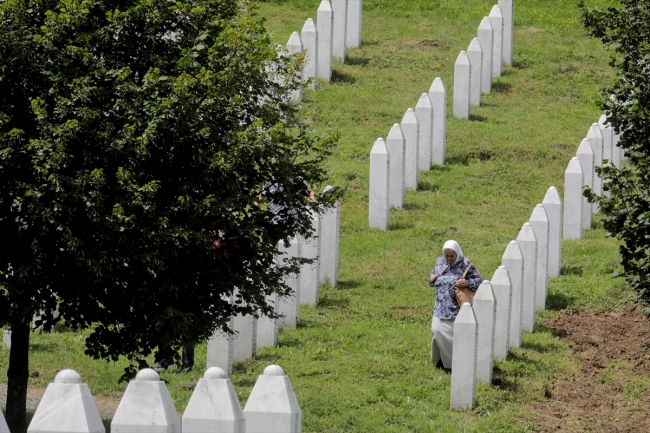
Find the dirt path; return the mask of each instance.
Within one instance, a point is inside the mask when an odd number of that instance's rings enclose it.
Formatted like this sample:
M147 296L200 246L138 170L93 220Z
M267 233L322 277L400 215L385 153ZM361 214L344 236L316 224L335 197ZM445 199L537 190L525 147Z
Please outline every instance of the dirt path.
M650 325L647 319L641 312L627 308L616 312L593 313L561 311L557 320L546 320L545 325L554 330L561 339L569 340L572 344L572 350L580 361L580 370L573 378L552 382L547 394L548 402L532 404L532 408L537 414L537 420L543 427L542 432L648 432L650 428L650 353L641 346L650 341Z

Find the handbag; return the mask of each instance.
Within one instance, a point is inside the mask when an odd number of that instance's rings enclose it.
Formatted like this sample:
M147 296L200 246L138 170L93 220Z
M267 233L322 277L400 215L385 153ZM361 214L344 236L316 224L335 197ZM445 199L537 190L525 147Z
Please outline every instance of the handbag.
M457 304L460 306L467 302L472 305L475 294L475 292L471 290L467 287L468 288L461 288L454 285L451 287L455 294ZM464 279L467 274L469 270L473 265L471 262L462 275L461 279Z

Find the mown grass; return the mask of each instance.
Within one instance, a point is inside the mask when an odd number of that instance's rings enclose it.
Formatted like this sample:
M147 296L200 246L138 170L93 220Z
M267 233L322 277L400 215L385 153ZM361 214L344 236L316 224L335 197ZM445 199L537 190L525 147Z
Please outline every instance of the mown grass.
M606 238L599 218L582 241L563 242L562 275L549 281L548 311L539 313L534 333L524 335L522 347L512 351L506 362L496 362L494 383L478 387L476 409L466 413L449 411L450 376L427 363L433 293L424 281L445 239L456 239L486 278L492 277L505 248L552 184L562 192L564 169L589 127L601 115L595 104L598 89L614 75L607 65L608 54L581 30L575 1L516 0L514 61L494 83L493 90L467 120L448 118L447 165L420 173L420 190L407 193L404 210L391 210L391 231L368 230L367 219L368 179L368 154L375 139L388 131L439 75L448 88L448 113L451 113L453 66L458 52L469 44L482 17L491 11L492 0L449 0L411 1L365 0L362 46L349 51L346 64L335 65L333 83L321 83L316 92L307 91L302 110L316 131L339 130L342 140L327 163L332 183L346 188L341 219L340 282L336 288L323 288L318 306L303 309L300 328L280 333L280 347L261 350L253 360L235 365L234 382L242 402L246 401L256 378L267 364L280 364L290 377L303 411L304 432L385 432L536 431L535 415L526 411L527 402L542 401L550 380L576 372L577 361L567 353L567 346L542 325L542 319L554 316L557 309L609 310L631 301L633 295L622 280L609 278L619 267L616 240ZM76 367L97 395L125 389L116 382L124 365L92 361L83 355L83 335L64 333L34 335L30 368L40 371L39 377L30 379L30 386L45 387L59 368ZM299 31L307 17L315 18L319 0L262 2L260 8L275 42L284 44L293 30ZM205 363L205 345L197 348L197 371L186 375L163 373L179 411L183 410ZM8 357L6 350L0 358L0 376L4 376ZM629 387L633 398L645 385Z

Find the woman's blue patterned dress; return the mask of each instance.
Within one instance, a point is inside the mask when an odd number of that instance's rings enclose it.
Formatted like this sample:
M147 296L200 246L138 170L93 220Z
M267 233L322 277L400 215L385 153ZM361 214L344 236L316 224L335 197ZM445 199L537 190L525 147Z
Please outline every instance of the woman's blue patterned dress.
M455 263L450 266L443 256L436 260L436 265L429 275L433 274L437 275L437 280L429 285L436 288L436 297L434 309L434 316L443 319L455 319L461 307L456 303L456 299L452 287L461 277L471 262L468 258L463 257ZM469 289L475 292L484 279L474 265L464 278L469 282Z

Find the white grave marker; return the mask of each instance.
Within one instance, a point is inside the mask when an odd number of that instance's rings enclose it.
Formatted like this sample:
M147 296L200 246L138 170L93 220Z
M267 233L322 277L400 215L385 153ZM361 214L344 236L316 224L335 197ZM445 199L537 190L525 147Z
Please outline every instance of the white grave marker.
M612 126L612 157L613 163L616 167L621 168L621 162L623 158L623 149L619 147L620 135L615 132Z
M494 32L492 66L492 73L493 77L500 77L502 70L503 30L503 17L500 9L498 5L494 5L489 16Z
M220 329L217 329L208 340L207 349L207 367L218 367L224 370L230 378L232 375L232 368L234 360L234 340L235 336L228 334ZM233 332L235 328L235 317L230 317L228 321L228 328ZM228 299L230 303L234 302L232 294Z
M370 154L369 205L369 224L370 228L378 228L384 230L388 230L389 226L389 210L390 206L389 202L390 188L390 157L385 143L382 138L378 138L374 144Z
M4 328L3 333L3 344L6 348L10 349L11 347L11 330L7 328Z
M405 175L405 139L399 124L395 123L389 132L386 142L386 146L390 155L389 159L390 165L390 185L389 204L394 207L400 209L404 206Z
M519 244L524 261L524 275L522 299L522 331L533 331L535 320L535 304L537 261L537 240L531 224L527 222L522 227L517 238L517 243Z
M331 80L332 70L332 45L333 23L333 12L329 0L322 0L317 12L318 51L318 78L328 82Z
M476 106L480 106L481 102L482 69L483 65L483 50L479 38L473 38L466 53L470 63L470 104Z
M362 16L362 0L348 0L347 13L347 23L346 46L349 47L357 47L361 44Z
M502 258L502 265L507 269L512 285L509 343L511 347L519 348L521 344L522 332L522 317L524 269L524 259L519 244L515 241L511 241L506 249Z
M203 376L196 385L182 418L182 433L246 433L245 417L231 381L223 370L217 367L212 367L207 369Z
M280 329L285 328L296 328L300 320L301 288L301 281L300 274L293 274L286 277L285 284L294 292L286 297L281 297L279 301L279 313L282 317L279 318L278 325ZM285 247L284 241L280 241L278 251L285 254L278 257L278 262L293 258L301 258L303 242L297 237L292 238L288 247Z
M549 228L549 220L544 205L538 204L533 211L529 221L534 231L535 236L537 240L537 264L536 279L535 306L536 310L544 310L546 303L548 275L548 244L550 231Z
M513 34L514 12L514 0L498 0L498 6L500 7L503 18L504 25L503 26L503 43L502 60L504 64L511 65L513 56Z
M461 51L455 63L454 72L454 84L453 107L453 115L458 118L468 119L470 112L470 100L471 78L471 65L466 51Z
M346 55L347 18L348 0L332 0L333 20L334 23L333 28L332 48L333 54L333 58L340 63L344 63Z
M507 268L502 265L495 272L492 278L491 283L496 302L496 316L494 346L494 359L505 360L510 346L509 342L511 313L512 286Z
M481 22L478 29L478 37L480 41L483 53L482 59L481 78L481 91L483 94L487 94L491 92L492 82L492 61L494 37L494 31L489 17L484 17Z
M257 326L256 319L251 315L244 315L240 314L234 317L234 330L236 334L232 336L233 340L233 362L242 362L253 357L256 351L256 346L257 338L256 334L257 330Z
M319 299L320 277L320 265L319 261L321 242L321 219L317 213L313 212L311 215L313 235L309 240L301 236L300 239L302 243L301 248L301 257L314 260L312 264L302 264L300 271L300 305L316 305Z
M267 316L260 315L260 316L256 321L256 350L265 347L275 347L278 343L278 334L279 328L278 319L273 319ZM274 293L266 296L266 304L271 306L276 313L279 313L278 294Z
M477 340L477 361L476 373L477 381L482 382L491 383L494 352L494 344L496 321L497 304L492 286L489 280L484 280L477 290L473 303L473 308L478 325Z
M7 423L3 414L1 410L0 412L0 433L10 433Z
M593 123L587 134L587 138L590 142L594 156L594 166L602 166L604 139L597 123ZM596 173L593 178L593 190L595 194L602 195L602 180ZM592 211L595 215L599 210L597 203L592 203ZM586 172L582 169L583 174ZM565 198L565 206L566 204L566 196Z
M582 186L584 185L583 176L583 172L579 161L577 157L573 157L569 163L565 173L564 202L564 224L563 229L564 239L568 240L575 239L582 239Z
M289 55L297 54L303 51L304 47L301 40L300 35L295 30L291 35L286 45L286 48ZM299 101L302 97L302 89L298 89L291 92L290 98L294 101Z
M599 119L598 124L602 135L604 140L603 149L603 159L607 159L611 164L613 160L613 145L614 137L613 128L608 124L606 115L602 115Z
M592 150L591 143L588 139L584 138L581 142L577 151L576 155L580 162L581 167L583 170L583 179L584 185L593 188L594 174L595 176L594 167L594 154ZM592 205L584 195L582 198L583 207L582 214L582 225L583 229L589 229L592 225Z
M429 96L433 109L433 129L431 155L432 164L444 165L446 154L446 106L447 104L446 89L442 80L440 77L436 77L433 82L429 90Z
M415 111L411 108L408 108L401 122L401 128L405 141L405 189L412 190L417 190L419 177L418 157L419 151L419 140L420 134L418 122Z
M453 409L470 409L474 406L475 400L477 365L477 321L473 309L469 303L464 303L461 308L455 320L454 327L451 390L450 407Z
M304 82L310 79L313 79L310 87L315 88L318 81L318 33L314 21L310 17L304 24L301 33L301 39L306 51L305 61L303 67L302 77Z
M542 202L547 213L549 221L549 249L548 272L548 277L554 277L559 275L560 271L561 257L562 229L562 201L556 188L552 185L547 191Z
M320 262L320 276L319 280L320 284L327 284L335 288L338 281L339 250L340 236L340 202L336 201L335 205L324 213L321 218L321 239ZM327 194L333 187L327 186L322 194Z
M431 157L433 128L433 110L428 93L423 93L418 101L415 109L415 113L419 126L418 164L419 170L430 170L432 161Z

